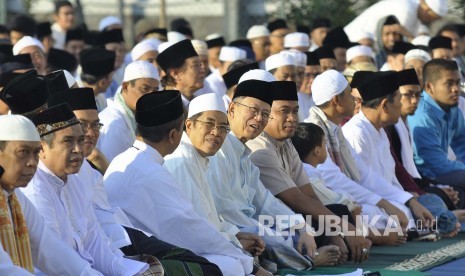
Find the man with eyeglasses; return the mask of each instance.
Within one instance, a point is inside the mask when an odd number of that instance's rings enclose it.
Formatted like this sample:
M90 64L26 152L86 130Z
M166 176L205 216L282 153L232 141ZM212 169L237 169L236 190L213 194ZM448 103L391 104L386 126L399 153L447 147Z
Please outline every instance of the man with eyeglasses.
M270 54L270 33L266 26L262 25L254 25L247 31L246 37L252 45L252 49L255 55L255 58L259 65L261 69L265 69L265 61Z
M270 107L273 100L273 89L271 83L276 80L271 74L263 70L252 70L242 75L228 110L228 118L231 129L219 151L211 157L207 175L208 180L217 211L223 219L235 225L244 232L259 233L259 229L267 229L262 237L266 241L265 252L262 257L269 261L265 269L272 271L282 268L289 268L301 270L311 268L313 263L298 251L303 247L307 248L306 254L313 259L316 246L313 237L308 233L303 233L294 245L293 236L284 237L276 236L276 232L285 231L298 231L306 226L304 219L300 214L296 214L288 207L276 198L263 184L260 180L260 172L253 164L249 158L250 150L245 143L259 135L265 127L270 117ZM262 224L259 220L262 215L273 217L272 226ZM287 217L286 221L277 220L278 214ZM266 234L270 232L275 234Z
M137 100L143 95L152 92L157 91L159 86L159 77L158 70L150 63L146 61L134 61L126 67L122 86L120 91L115 96L113 101L108 101L108 107L103 110L99 115L100 119L104 125L101 131L101 135L97 143L97 147L105 156L110 162L115 157L130 147L135 141L135 135L136 125L134 112Z
M195 98L191 103L187 119L185 123L185 129L179 147L171 154L166 156L164 165L167 169L174 177L179 185L193 205L196 212L201 216L209 220L225 238L231 241L237 246L248 252L254 256L259 256L264 251L265 243L259 236L253 233L241 231L234 225L226 221L219 216L217 212L206 176L206 172L208 168L209 158L214 155L221 147L226 137L230 130L224 105L221 99L213 93L209 93Z
M315 52L305 52L306 56L307 56L305 69L301 87L300 88L298 93L299 111L299 122L303 122L309 115L309 111L311 107L316 106L312 98L312 93L311 86L315 78L321 73L321 69L318 57Z

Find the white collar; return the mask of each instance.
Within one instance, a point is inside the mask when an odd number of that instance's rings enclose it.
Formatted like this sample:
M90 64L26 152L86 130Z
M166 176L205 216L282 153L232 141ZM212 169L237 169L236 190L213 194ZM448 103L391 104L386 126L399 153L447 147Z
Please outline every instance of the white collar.
M133 145L133 148L143 153L144 153L155 162L161 165L162 164L164 163L164 159L156 149L145 143L141 141L136 139Z

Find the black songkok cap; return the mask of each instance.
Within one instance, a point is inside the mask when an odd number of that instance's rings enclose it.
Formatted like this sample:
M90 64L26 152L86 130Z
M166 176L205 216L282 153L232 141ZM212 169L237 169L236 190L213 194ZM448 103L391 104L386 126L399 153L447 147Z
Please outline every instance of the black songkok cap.
M271 82L273 89L273 100L295 101L298 101L297 91L297 87L295 82L293 81L273 81L275 82Z
M415 69L411 68L412 69L408 69L397 72L398 81L398 85L400 86L407 85L420 85Z
M5 72L1 74L0 75L0 87L3 87L8 84L8 82L17 77L21 75L22 73L9 72ZM1 91L0 94L1 96Z
M370 71L356 71L353 76L350 85L351 88L358 88L358 87L366 78L368 76L375 73L376 72Z
M55 106L66 102L73 111L78 110L97 110L97 107L93 90L94 89L86 87L87 88L78 88L68 89L60 92L49 97L47 101L48 106Z
M64 104L57 105L38 112L32 115L30 118L39 133L40 137L42 137L65 128L78 124L79 122L72 111L67 103L62 103Z
M166 28L155 28L151 29L144 33L144 36L154 33L160 34L161 35L165 37L167 36L167 32L168 32Z
M180 92L176 90L164 90L162 91L154 92L143 95L137 102L136 105L135 119L138 125L146 127L158 126L167 123L171 122L183 116L184 112L184 107Z
M103 45L107 44L108 43L117 43L124 42L124 38L123 36L122 29L111 29L113 30L104 31L100 33L100 44Z
M186 26L180 26L182 27L178 27L175 31L176 31L187 36L193 37L193 33L192 29Z
M267 27L270 33L278 29L282 29L283 28L288 29L288 27L286 21L282 19L277 19L268 23Z
M51 27L51 26L50 22L42 22L37 24L37 30L36 34L39 39L43 38L44 37L48 36L52 34Z
M47 86L44 77L37 74L36 70L31 70L9 81L2 91L0 99L8 105L13 115L14 114L25 114L33 111L45 104L48 96Z
M412 44L407 42L401 41L396 41L392 49L389 53L392 54L404 54L404 55L409 51L413 49L415 49L415 45Z
M258 62L253 62L255 63L246 64L244 65L231 70L225 73L222 77L224 81L227 88L228 89L237 84L238 84L239 80L243 74L251 70L255 69L259 69Z
M48 87L48 91L49 95L53 95L62 91L69 89L68 83L66 79L66 77L63 71L64 70L58 70L46 75L45 78L46 83ZM50 105L48 106L52 106L54 105Z
M359 85L358 89L363 100L365 102L380 98L384 96L388 95L394 92L399 89L397 77L397 72L393 71L387 71L383 72L375 72L365 77L365 80Z
M431 50L435 49L440 48L452 49L452 41L449 37L441 36L436 36L432 38L431 38L428 44L428 45Z
M347 49L351 47L352 45L347 35L343 29L342 27L337 27L328 32L324 40L323 41L323 46L327 46L333 48L343 48Z
M80 54L80 60L83 73L95 76L102 76L106 75L110 73L114 70L115 54L113 51L109 51L101 48L89 48L81 51Z
M245 47L252 48L252 46L251 42L247 39L238 39L240 40L235 40L229 43L229 46L233 47L242 48L240 47Z
M325 46L321 47L320 47L314 51L316 53L319 60L327 58L336 59L332 48Z
M37 27L36 22L32 17L25 15L16 15L18 16L14 17L10 23L10 27L9 25L11 31L16 31L28 36L34 37L37 31Z
M26 69L32 69L34 68L30 54L20 54L18 55L5 57L0 65L0 70L2 73L9 72L17 70Z
M180 67L184 63L186 59L193 57L198 56L197 52L195 50L192 45L191 41L189 39L185 39L170 46L157 56L156 60L160 67L166 72L171 68L176 68Z
M73 55L66 51L54 48L50 48L47 56L47 60L48 64L52 69L53 70L66 70L70 72L75 72L78 66L78 62L74 55Z
M226 43L223 37L221 36L219 37L208 40L205 41L208 49L215 47L221 47L226 45Z
M309 66L321 65L319 63L319 59L317 54L314 50L313 52L305 52L305 53L307 57L306 65Z
M88 31L84 33L84 40L86 45L97 46L101 45L100 44L100 32L96 31Z
M273 87L271 82L262 81L258 80L247 80L242 82L237 85L236 90L234 94L233 99L241 96L246 97L252 97L262 101L270 105L271 107L274 95L273 94Z
M84 33L82 29L78 28L76 29L70 30L66 32L66 36L65 43L66 43L72 40L83 40L84 42Z
M398 19L396 19L398 18L392 15L391 15L387 17L383 25L383 26L390 25L400 24Z
M327 28L331 28L331 22L328 18L320 17L315 19L314 19L311 26L312 30L316 30L315 29L324 27Z

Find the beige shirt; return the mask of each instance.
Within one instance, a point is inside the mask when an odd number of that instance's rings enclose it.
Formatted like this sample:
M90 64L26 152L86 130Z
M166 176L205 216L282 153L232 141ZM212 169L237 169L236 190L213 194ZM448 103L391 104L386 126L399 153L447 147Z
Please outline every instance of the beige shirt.
M305 172L301 161L290 139L283 141L278 141L272 138L267 133L263 132L256 138L246 143L252 152L250 158L255 165L260 169L260 179L267 189L268 189L275 195L294 187L300 187L310 183L309 179Z

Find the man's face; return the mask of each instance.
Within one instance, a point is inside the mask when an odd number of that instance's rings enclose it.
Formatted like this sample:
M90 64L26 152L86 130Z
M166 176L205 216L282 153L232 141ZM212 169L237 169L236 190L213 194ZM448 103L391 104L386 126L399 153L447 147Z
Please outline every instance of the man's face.
M156 68L158 68L158 63L157 65L156 59L158 55L158 52L156 51L148 51L138 58L138 60L146 61L150 63Z
M208 49L208 61L211 66L215 68L218 68L220 65L219 59L219 55L221 50L221 47L219 46L217 47L215 47Z
M221 147L227 134L229 129L227 117L225 113L218 111L205 111L196 120L186 119L186 132L191 142L198 152L204 157L213 156Z
M456 32L452 31L443 31L439 34L442 35L442 36L450 38L452 41L452 55L455 57L460 56L462 51L461 46L461 40L459 36Z
M319 61L321 69L321 72L324 72L328 70L332 69L336 70L337 68L337 63L336 59L328 58L322 58L324 59L320 59Z
M88 157L92 152L95 147L99 137L100 131L100 122L97 110L88 109L90 110L75 110L74 113L76 117L81 123L83 129L84 137L83 151L84 157Z
M71 40L67 42L65 46L65 51L66 51L71 54L79 61L79 53L83 50L85 46L85 42L82 40Z
M337 107L337 112L342 115L346 117L348 116L352 116L354 114L354 110L355 106L354 98L351 93L351 89L349 85L348 85L340 95L339 93L339 103Z
M404 70L404 59L405 55L403 54L396 54L394 55L388 55L387 60L387 62L392 70L396 71L400 71Z
M179 72L179 82L177 79L177 88L178 86L180 91L186 88L189 90L194 92L200 89L204 86L205 72L199 57L195 56L187 59L184 66L184 70Z
M47 61L44 52L39 47L35 46L27 46L22 49L19 53L20 54L30 54L32 61L33 64L39 74L44 74L46 73Z
M19 32L14 30L11 30L10 33L10 38L9 36L12 45L16 44L21 38L25 36L24 33Z
M296 66L290 65L286 65L288 66L284 66L278 67L273 75L274 75L277 81L294 81L294 83L297 79L297 77Z
M284 37L289 33L289 29L285 28L281 28L273 31L270 35L270 41L271 45L270 48L271 54L275 54L280 52L280 51L284 50Z
M424 24L429 24L435 21L440 19L441 17L437 14L428 6L424 0L420 0L420 4L418 8L417 15L419 20Z
M336 66L337 71L342 72L345 70L346 64L346 53L347 49L338 47L333 50L336 58L337 64L337 68Z
M393 125L397 123L401 114L401 106L402 108L401 100L401 96L399 90L396 90L394 98L392 103L388 101L386 101L386 109L383 111L384 115L382 119L383 121L383 127L386 126Z
M41 147L39 142L13 141L9 141L3 150L0 150L0 166L4 168L5 171L3 175L0 179L0 183L3 189L8 192L12 192L15 188L26 187L31 180L37 169L39 154Z
M453 53L451 49L443 48L437 48L432 50L432 58L435 59L444 59L451 60L453 56Z
M315 43L318 47L322 47L323 43L323 41L325 38L329 30L329 28L325 27L321 27L315 29L310 32L310 35L313 43Z
M353 115L358 114L361 108L361 104L363 100L357 88L352 88L351 90L351 94L354 100L354 110Z
M314 65L310 66L306 66L305 69L302 84L300 90L300 92L302 92L306 94L311 95L312 91L311 90L311 86L315 78L321 73L321 69L319 65Z
M270 44L270 39L267 35L263 37L259 37L252 39L251 40L252 48L254 52L256 61L258 62L263 61L270 55L270 48L271 42Z
M125 102L132 111L135 112L136 104L140 97L146 94L153 92L158 91L159 85L158 80L150 78L141 78L135 80L133 86L130 81L123 83L122 92L123 97Z
M422 91L419 85L404 85L399 87L399 89L401 96L401 115L404 117L414 114L418 106L420 99L421 99Z
M407 69L414 68L415 70L421 86L423 89L423 68L426 62L420 59L410 59L409 61L405 63L405 69Z
M120 68L124 61L125 49L124 43L122 42L116 43L118 42L111 42L113 43L109 43L105 44L105 49L111 51L115 52L116 57L115 58L115 69L116 69Z
M205 73L210 71L209 66L208 59L208 55L199 55L199 58Z
M70 6L61 6L58 12L55 16L55 20L60 27L66 31L70 29L74 26L75 17L74 8Z
M84 157L83 151L84 139L83 127L79 124L76 124L58 131L54 132L55 136L51 146L42 141L42 149L40 156L41 161L46 165L48 169L58 177L62 179L65 179L67 175L78 173L82 164Z
M263 130L266 126L268 122L271 110L269 104L255 98L249 97L236 100L239 102L232 102L229 108L228 117L231 128L236 136L244 142L256 138Z
M298 116L299 106L297 101L274 100L271 109L271 118L264 130L273 138L277 140L282 141L291 137L294 135L298 122Z
M401 35L398 30L399 30L399 24L395 24L393 25L386 25L382 27L382 32L381 36L382 42L384 46L387 50L392 50L393 47L395 43L396 42L401 40Z
M374 62L373 59L369 56L359 56L354 58L350 61L350 65L355 65L361 63L372 63L374 66Z
M442 108L447 109L458 105L458 101L461 90L461 80L460 75L458 71L444 70L440 72L440 77L434 82L427 82L425 88L425 89L432 97Z

